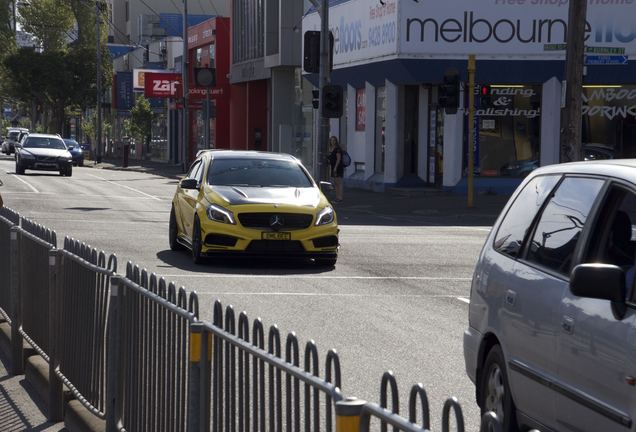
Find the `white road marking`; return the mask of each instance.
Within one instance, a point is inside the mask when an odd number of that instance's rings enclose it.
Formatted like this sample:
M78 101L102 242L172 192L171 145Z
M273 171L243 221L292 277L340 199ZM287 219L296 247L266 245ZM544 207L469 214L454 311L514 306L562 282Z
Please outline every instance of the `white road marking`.
M18 180L25 184L35 193L41 193L35 187L28 182L17 175L13 176Z
M256 296L288 296L311 297L374 297L378 298L381 297L398 298L396 297L407 298L456 298L452 295L437 295L415 294L372 294L364 293L360 294L346 293L319 293L297 292L205 292L197 291L197 296L226 296L233 295Z
M470 281L472 278L448 277L437 277L415 276L325 276L303 275L249 275L250 278L260 278L271 279L275 278L294 279L323 279L327 280L338 279L367 280L418 280L441 281ZM243 278L247 275L237 274L174 274L170 275L164 275L164 277L177 277L200 278Z
M115 185L120 186L148 197L161 202L161 198L151 195L137 189L118 183L114 181L108 180L104 178L90 174L89 173L90 176Z
M457 299L465 303L470 304L470 300L468 298L462 297L457 297Z

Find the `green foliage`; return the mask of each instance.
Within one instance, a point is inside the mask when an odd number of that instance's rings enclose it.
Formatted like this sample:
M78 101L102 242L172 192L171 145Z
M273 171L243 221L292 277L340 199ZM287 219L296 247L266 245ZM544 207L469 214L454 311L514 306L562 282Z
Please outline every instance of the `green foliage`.
M25 31L33 34L41 43L44 51L64 51L66 48L66 41L73 27L74 21L73 13L68 0L31 0L28 2L22 3L20 9L20 16L19 20Z
M135 104L131 110L130 132L131 136L145 143L149 142L151 135L151 126L154 115L149 102L143 95L137 97Z
M96 116L94 111L91 111L91 114L87 116L83 116L81 120L81 128L84 137L88 137L91 142L95 142L96 136L96 127L95 122Z

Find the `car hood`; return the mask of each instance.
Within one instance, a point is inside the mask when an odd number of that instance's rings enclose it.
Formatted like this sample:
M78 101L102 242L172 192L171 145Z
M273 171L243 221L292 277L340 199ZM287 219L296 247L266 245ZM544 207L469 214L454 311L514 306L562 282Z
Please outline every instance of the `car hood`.
M310 207L317 207L321 201L321 193L319 189L314 187L309 188L279 187L272 188L266 187L218 186L206 186L206 195L210 197L211 202L222 200L231 205L264 204L271 204L290 205Z
M19 151L29 153L35 156L58 157L71 157L70 153L65 149L57 149L35 148L23 148Z

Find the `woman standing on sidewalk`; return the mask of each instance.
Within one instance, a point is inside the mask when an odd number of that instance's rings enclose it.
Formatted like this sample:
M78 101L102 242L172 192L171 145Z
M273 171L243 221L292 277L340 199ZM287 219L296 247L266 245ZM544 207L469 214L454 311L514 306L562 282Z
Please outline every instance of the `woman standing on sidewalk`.
M337 137L331 136L329 140L329 147L330 155L328 157L331 169L331 174L334 179L336 194L335 202L341 202L343 199L343 184L344 166L342 162L342 150L339 144Z

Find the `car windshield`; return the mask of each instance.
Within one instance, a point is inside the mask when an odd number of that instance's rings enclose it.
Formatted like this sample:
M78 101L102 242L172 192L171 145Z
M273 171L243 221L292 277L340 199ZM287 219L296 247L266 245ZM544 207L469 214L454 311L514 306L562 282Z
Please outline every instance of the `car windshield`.
M8 133L8 139L13 140L15 140L14 141L18 139L20 132L18 131L13 131Z
M35 148L58 149L65 150L66 146L62 140L58 138L38 137L29 137L24 144L24 148Z
M70 139L64 139L64 141L67 147L78 147L78 143L74 140Z
M295 187L299 188L312 187L312 183L307 175L298 163L289 160L255 159L248 158L242 159L218 159L213 161L208 171L207 183L211 185L222 186L267 187Z

